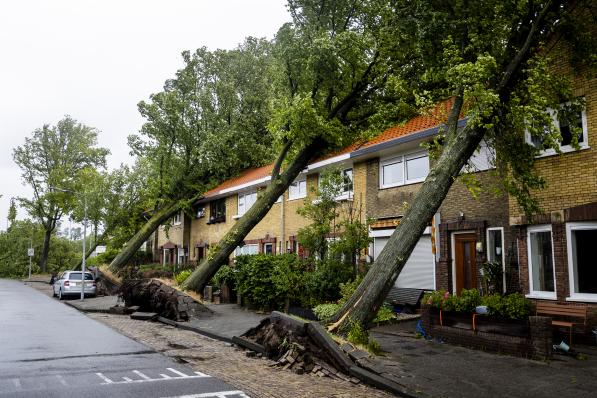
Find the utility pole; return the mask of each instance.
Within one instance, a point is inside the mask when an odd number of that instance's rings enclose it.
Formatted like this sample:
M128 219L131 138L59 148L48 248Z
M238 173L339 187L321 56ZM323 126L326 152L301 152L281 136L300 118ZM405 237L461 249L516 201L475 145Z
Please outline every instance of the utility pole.
M86 241L87 219L87 199L85 193L83 193L84 205L84 221L83 228L84 226L83 245L82 268L82 282L81 297L81 301L84 301L85 284L86 268Z

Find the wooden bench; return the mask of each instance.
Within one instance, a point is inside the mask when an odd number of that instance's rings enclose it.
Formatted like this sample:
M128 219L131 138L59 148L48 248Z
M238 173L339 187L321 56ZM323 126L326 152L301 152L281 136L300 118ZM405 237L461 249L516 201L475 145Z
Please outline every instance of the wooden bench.
M552 317L552 325L557 326L568 327L570 335L570 346L572 343L572 333L574 325L583 325L586 329L587 315L587 306L579 306L567 305L549 302L537 302L536 307L536 316L548 316Z

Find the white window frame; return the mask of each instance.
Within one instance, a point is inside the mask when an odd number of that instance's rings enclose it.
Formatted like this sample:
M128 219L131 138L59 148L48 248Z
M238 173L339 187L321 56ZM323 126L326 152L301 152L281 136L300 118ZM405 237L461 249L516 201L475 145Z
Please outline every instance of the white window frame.
M250 191L252 192L239 193L237 197L237 215L232 217L235 218L239 218L247 212L254 204L257 200L257 192L255 191ZM250 197L254 195L255 196L255 200L247 207L247 197Z
M288 190L288 201L304 198L307 196L307 181L306 176L295 180L289 187ZM297 192L293 192L292 188L294 184L295 188L296 187ZM301 185L305 185L304 186L303 190L301 190Z
M505 244L504 227L491 227L486 229L486 234L487 252L488 256L487 260L489 261L489 253L490 231L494 231L498 230L501 231L501 245L502 251L501 255L502 259L503 291L504 294L507 289L506 283L505 254Z
M259 253L259 245L257 244L245 244L242 246L238 246L235 250L235 256L243 255L244 254L243 251L250 247L255 249L254 252L255 253L244 253L250 255L255 255Z
M529 277L529 294L525 295L528 298L555 300L557 299L557 280L556 276L553 237L552 227L551 224L532 226L527 228L527 262ZM533 270L531 250L531 244L530 235L535 232L550 232L551 239L552 259L554 286L554 291L552 292L534 290L533 283Z
M597 230L597 222L575 222L571 223L567 223L566 226L567 252L568 265L569 287L569 297L566 298L566 301L596 302L597 302L597 294L591 293L575 293L575 285L574 281L576 276L574 271L572 243L572 232L576 230Z
M429 155L427 151L420 151L420 150L386 158L380 161L379 174L379 185L381 189L389 188L423 182L429 173ZM409 179L407 171L407 161L426 156L427 159L428 169L427 173L424 177L420 178ZM384 167L399 162L401 163L402 173L402 181L388 184L384 183Z
M588 141L588 128L587 122L586 109L581 110L581 114L583 141L579 143L579 148L577 149L570 145L560 146L560 151L563 153L567 153L590 148ZM551 148L547 148L549 149L541 150L537 156L538 158L543 157L552 156L558 154L555 149ZM548 107L547 111L552 117L554 124L559 130L560 126L559 121L556 114L553 109L549 108ZM527 130L525 133L525 140L528 145L534 146L530 134Z
M173 217L172 225L180 225L182 223L181 218L181 211L178 211Z
M342 185L342 189L338 196L337 195L336 200L346 200L351 199L354 195L354 169L351 165L350 167L343 168L340 172L343 180ZM350 169L351 175L351 181L352 189L350 190L345 190L344 178L345 172L349 171Z

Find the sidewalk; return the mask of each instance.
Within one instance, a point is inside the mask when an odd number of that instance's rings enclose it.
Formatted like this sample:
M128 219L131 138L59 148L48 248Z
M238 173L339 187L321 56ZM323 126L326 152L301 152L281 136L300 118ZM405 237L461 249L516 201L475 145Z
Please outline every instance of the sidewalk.
M415 333L416 320L372 329L371 334L380 344L386 354L377 360L383 366L391 368L398 382L420 397L522 397L526 398L553 397L572 398L593 397L597 388L597 347L574 347L587 356L585 360L578 360L568 356L556 355L551 361L545 362L488 353L416 338ZM242 352L234 349L228 344L186 331L152 322L134 321L125 316L102 314L88 314L92 318L109 325L129 336L171 356L177 356L201 369L208 369L215 375L239 387L252 392L254 397L386 397L390 395L368 387L341 383L308 375L296 375L288 371L269 367L270 361L264 359L246 358ZM228 337L241 334L266 316L251 312L232 304L208 305L214 311L214 315L193 320L188 324ZM50 286L31 282L33 287L51 294ZM177 351L173 347L185 347Z
M597 390L597 346L579 346L574 348L588 356L586 360L578 360L568 356L557 355L549 362L536 361L488 353L416 338L414 333L416 322L406 322L398 324L376 328L370 333L380 343L383 350L388 352L386 360L399 365L403 376L401 383L424 396L435 397L522 397L526 398L541 397L594 397Z

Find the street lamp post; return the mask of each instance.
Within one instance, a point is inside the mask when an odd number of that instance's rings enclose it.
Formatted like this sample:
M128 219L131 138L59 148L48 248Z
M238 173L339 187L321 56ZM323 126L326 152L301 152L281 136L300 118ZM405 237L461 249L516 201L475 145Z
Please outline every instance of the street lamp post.
M82 271L81 280L82 280L80 301L84 301L85 284L86 264L86 238L87 216L87 199L85 194L83 194L84 210L84 218L83 223L84 229L83 244L82 251L83 249L82 258ZM75 194L78 193L72 190L64 189L53 187L48 188L58 191L65 192L69 192Z

